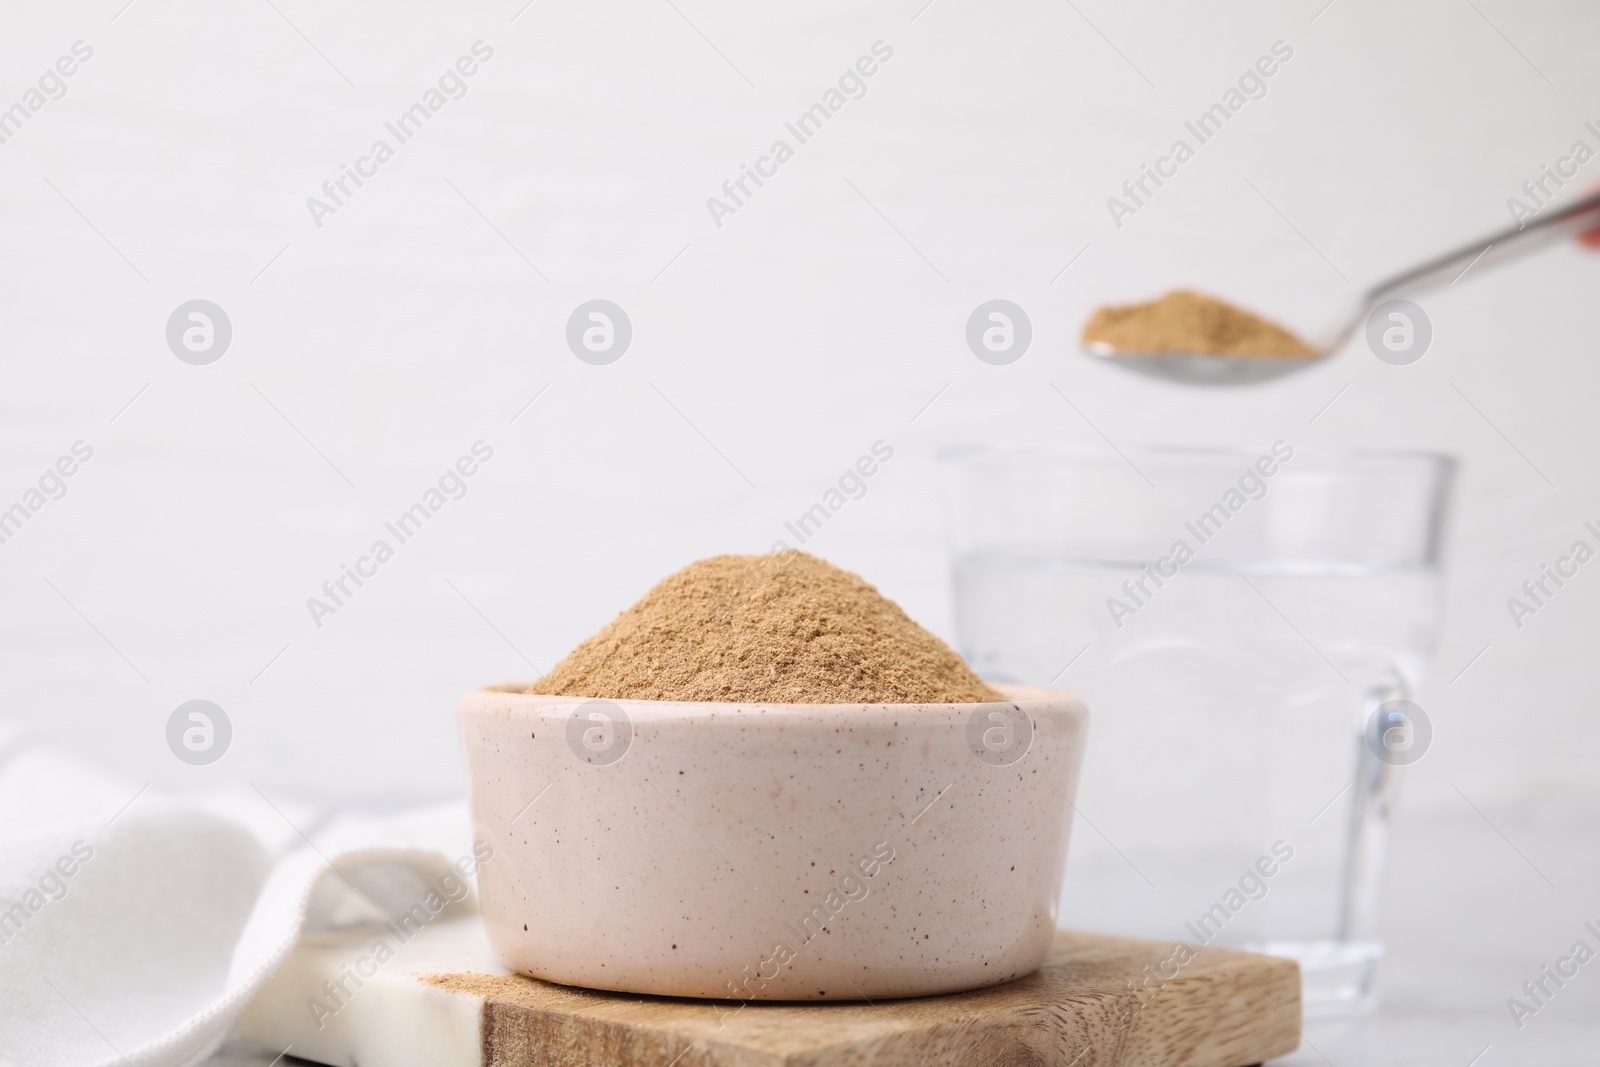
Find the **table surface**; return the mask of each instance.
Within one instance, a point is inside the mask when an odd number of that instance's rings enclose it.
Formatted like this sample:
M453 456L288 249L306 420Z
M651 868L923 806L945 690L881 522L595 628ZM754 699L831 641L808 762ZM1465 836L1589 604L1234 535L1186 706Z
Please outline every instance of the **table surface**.
M1600 1061L1600 958L1584 966L1518 1028L1506 1002L1582 940L1600 952L1600 940L1583 927L1587 921L1600 928L1600 820L1582 823L1474 817L1403 818L1396 827L1389 885L1387 931L1388 953L1380 980L1380 1003L1373 1013L1342 1023L1309 1023L1301 1050L1275 1063L1284 1065L1494 1067L1500 1064L1537 1063L1543 1067L1592 1066ZM258 1050L234 1041L210 1058L205 1067L266 1067L278 1053Z

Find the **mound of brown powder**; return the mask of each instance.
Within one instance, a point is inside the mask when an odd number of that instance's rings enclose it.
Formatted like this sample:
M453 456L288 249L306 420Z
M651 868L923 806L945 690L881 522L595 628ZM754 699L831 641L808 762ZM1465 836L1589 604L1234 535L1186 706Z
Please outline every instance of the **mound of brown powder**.
M586 640L529 689L528 693L618 699L784 703L962 703L1005 699L982 682L955 652L858 576L805 553L793 550L761 556L725 555L698 561L668 576L596 634Z
M1187 290L1175 290L1149 303L1098 307L1082 331L1084 344L1102 343L1114 349L1135 352L1167 351L1238 356L1308 357L1321 354L1291 332L1271 322L1215 298Z

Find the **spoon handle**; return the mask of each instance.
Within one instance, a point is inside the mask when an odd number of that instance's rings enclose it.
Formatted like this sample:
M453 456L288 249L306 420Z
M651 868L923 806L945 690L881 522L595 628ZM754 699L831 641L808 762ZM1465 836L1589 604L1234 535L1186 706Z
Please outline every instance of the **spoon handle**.
M1376 285L1366 294L1369 307L1391 297L1454 282L1470 268L1509 260L1553 241L1600 226L1600 193L1594 193L1560 210L1497 233L1411 268Z

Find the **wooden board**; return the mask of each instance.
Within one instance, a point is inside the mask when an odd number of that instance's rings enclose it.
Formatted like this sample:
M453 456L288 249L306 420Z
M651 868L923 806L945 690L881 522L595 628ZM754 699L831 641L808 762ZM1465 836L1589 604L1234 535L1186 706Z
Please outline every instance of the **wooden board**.
M1175 957L1173 944L1062 931L1046 968L1017 982L971 993L869 1004L739 1004L585 991L506 974L487 944L476 914L440 920L402 941L391 927L357 927L306 936L239 1020L240 1035L273 1051L340 1067L742 1067L1239 1067L1289 1053L1299 1045L1300 996L1298 968L1292 961L1215 948L1198 948L1187 962ZM371 966L380 944L390 950L379 968Z
M870 1004L727 1004L584 991L514 976L473 983L488 992L483 1009L483 1063L492 1067L563 1067L603 1063L634 1067L854 1067L1084 1067L1182 1065L1197 1067L1239 1067L1291 1052L1299 1045L1300 1000L1298 967L1289 960L1201 947L1185 965L1171 944L1061 931L1047 967L1033 976L1000 987L963 994Z

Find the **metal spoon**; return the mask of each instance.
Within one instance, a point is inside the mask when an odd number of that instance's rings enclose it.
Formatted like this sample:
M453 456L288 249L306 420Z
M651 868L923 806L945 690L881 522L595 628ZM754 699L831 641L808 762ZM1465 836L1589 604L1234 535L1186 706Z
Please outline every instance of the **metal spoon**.
M1600 192L1556 212L1493 235L1417 265L1376 284L1361 295L1355 307L1346 309L1337 328L1322 337L1305 339L1317 351L1315 355L1243 356L1166 351L1140 351L1114 347L1104 342L1085 343L1085 352L1128 370L1168 380L1201 385L1241 385L1276 379L1308 368L1331 356L1361 327L1372 310L1384 302L1456 281L1470 268L1504 262L1555 241L1600 226Z

